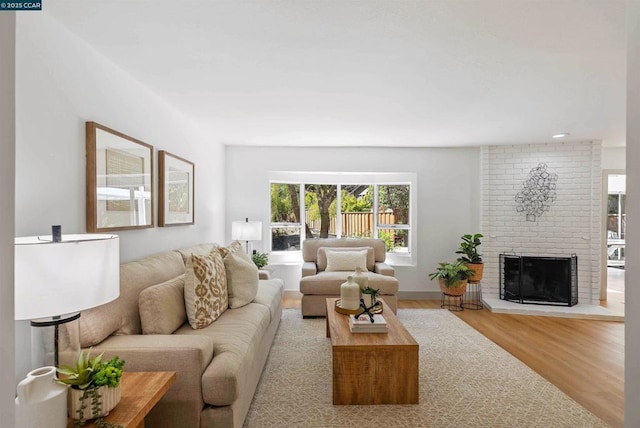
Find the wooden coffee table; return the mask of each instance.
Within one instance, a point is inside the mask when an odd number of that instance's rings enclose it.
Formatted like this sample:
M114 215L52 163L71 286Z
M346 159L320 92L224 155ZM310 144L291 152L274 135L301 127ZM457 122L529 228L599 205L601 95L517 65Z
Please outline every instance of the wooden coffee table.
M418 404L418 353L419 345L390 310L384 310L383 315L389 326L388 333L351 333L348 324L348 316L335 312L335 298L326 299L327 310L326 325L327 329L326 336L331 338L333 366L333 404L340 405L369 404Z
M121 400L117 405L104 419L104 421L127 428L144 428L144 418L164 395L176 379L176 372L124 372L121 380L122 394ZM89 421L82 427L89 428L98 426L94 421ZM69 420L68 428L75 426L73 421Z

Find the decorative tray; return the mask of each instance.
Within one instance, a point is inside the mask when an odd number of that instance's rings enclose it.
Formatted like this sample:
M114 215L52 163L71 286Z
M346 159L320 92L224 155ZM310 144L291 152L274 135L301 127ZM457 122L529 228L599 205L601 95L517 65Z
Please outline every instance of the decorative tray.
M355 310L345 309L341 307L341 301L339 298L335 303L335 311L339 313L347 315L354 314L359 314L363 312L363 308L361 307ZM373 314L381 314L383 311L383 304L379 299L376 304L369 310Z

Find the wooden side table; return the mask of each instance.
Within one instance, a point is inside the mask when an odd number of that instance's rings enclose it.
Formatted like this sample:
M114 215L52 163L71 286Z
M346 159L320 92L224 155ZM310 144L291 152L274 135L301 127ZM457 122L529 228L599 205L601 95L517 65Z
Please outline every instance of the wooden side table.
M176 372L124 372L121 380L122 396L121 400L117 405L104 420L104 421L127 428L144 428L144 418L164 395L176 379ZM87 428L98 427L94 422L88 422L83 426ZM68 428L74 427L73 421L69 419Z

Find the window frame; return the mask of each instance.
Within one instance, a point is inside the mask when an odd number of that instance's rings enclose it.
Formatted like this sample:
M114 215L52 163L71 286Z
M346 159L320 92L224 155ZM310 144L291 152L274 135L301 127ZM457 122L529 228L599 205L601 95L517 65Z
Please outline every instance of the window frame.
M416 225L417 213L417 173L369 172L358 173L346 172L301 172L273 171L268 174L269 184L269 192L273 183L284 184L299 184L300 216L303 220L302 224L286 223L285 227L300 227L300 246L304 245L306 219L305 215L304 196L306 184L324 184L337 186L337 192L336 201L338 212L341 212L341 191L343 185L363 184L374 186L373 208L373 225L374 237L378 237L379 230L407 230L408 236L408 252L386 252L386 263L396 266L415 266L417 258L417 229ZM378 185L409 185L409 224L378 224ZM272 228L283 227L283 223L271 223L271 201L269 200L268 214L269 213L267 249L270 253L270 260L274 264L300 263L301 251L272 251ZM336 223L337 235L339 239L342 235L342 225L341 216L337 216Z

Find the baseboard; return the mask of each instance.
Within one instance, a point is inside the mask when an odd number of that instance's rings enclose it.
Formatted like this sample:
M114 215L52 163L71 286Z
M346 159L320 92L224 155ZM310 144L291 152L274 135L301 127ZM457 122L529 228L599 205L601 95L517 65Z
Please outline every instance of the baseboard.
M441 291L399 291L397 294L398 300L441 300Z

